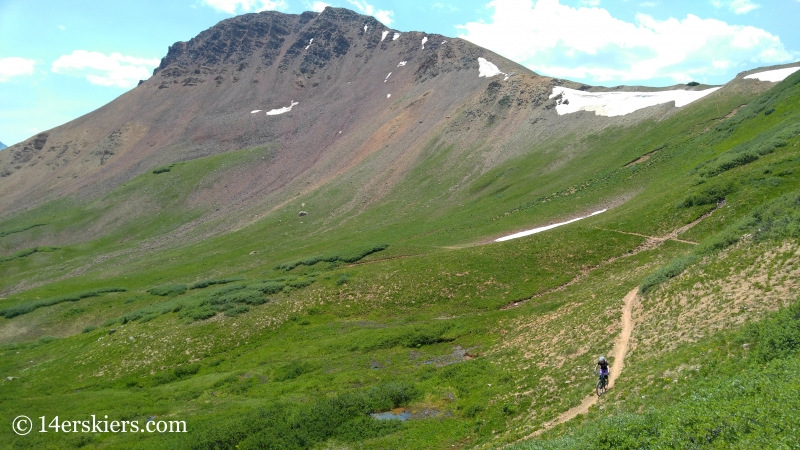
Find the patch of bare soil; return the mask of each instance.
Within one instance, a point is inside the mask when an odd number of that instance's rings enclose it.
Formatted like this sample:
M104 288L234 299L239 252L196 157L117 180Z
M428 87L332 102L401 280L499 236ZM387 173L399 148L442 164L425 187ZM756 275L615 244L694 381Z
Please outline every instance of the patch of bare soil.
M665 147L661 147L647 153L636 159L624 165L624 167L627 167L641 163L646 161L652 156L664 148Z
M661 288L648 295L636 319L637 335L632 344L635 353L652 357L671 351L682 342L693 342L724 329L757 319L766 313L777 309L796 297L800 287L800 243L787 241L778 247L768 249L753 245L755 257L749 258L741 255L749 250L744 246L751 245L745 242L721 255L714 261L708 261L691 268Z

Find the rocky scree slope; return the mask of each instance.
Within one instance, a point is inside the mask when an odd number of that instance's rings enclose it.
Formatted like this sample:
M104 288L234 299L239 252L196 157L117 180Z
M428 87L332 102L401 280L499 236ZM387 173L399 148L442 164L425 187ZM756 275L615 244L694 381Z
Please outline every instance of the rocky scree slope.
M532 141L570 134L582 135L606 127L636 123L646 118L664 116L676 108L669 104L650 107L622 117L599 117L588 111L561 116L554 110L560 98L550 98L554 85L589 91L608 90L540 76L511 61L464 40L417 32L401 32L387 27L371 17L330 6L320 13L308 12L299 15L265 12L228 18L188 41L173 44L152 77L99 109L59 127L43 132L0 153L0 209L5 217L67 195L79 201L92 200L136 176L163 165L244 148L271 146L270 157L217 181L231 189L211 189L193 197L193 207L204 209L208 217L227 217L244 208L268 210L294 196L317 189L370 158L370 171L358 180L376 202L416 164L420 147L435 138L457 145L450 158L465 158L465 152L478 152L477 175L526 150ZM230 227L243 226L242 220L227 221ZM375 180L385 180L378 192L374 193Z

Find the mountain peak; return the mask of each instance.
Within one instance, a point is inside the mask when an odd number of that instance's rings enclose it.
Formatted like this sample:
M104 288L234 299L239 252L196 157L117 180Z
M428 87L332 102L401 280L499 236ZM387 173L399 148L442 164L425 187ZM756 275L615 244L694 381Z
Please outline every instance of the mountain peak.
M247 64L257 54L262 65L272 66L285 51L286 58L296 56L315 39L316 47L323 46L335 56L345 54L353 44L354 39L378 28L388 31L392 31L373 17L362 15L344 8L327 7L320 13L308 11L298 15L286 14L275 11L245 14L222 21L188 41L180 41L170 46L167 54L154 71L154 76L173 64L181 67L196 66L209 67L224 64L232 65ZM288 50L284 48L285 41L295 39ZM384 39L370 39L373 46Z

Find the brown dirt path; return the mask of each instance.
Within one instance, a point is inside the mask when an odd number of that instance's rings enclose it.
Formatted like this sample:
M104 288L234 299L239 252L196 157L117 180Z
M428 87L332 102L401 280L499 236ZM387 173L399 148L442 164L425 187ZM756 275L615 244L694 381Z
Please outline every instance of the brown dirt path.
M613 363L609 375L609 388L613 388L616 380L621 373L624 367L624 360L628 347L632 331L633 324L632 319L632 308L638 292L638 287L631 290L624 298L624 303L622 311L622 329L620 334L617 338L614 347ZM563 413L555 420L545 423L542 428L523 439L528 439L539 435L545 431L570 420L579 415L587 413L591 407L597 403L598 397L593 393L584 398L580 404Z

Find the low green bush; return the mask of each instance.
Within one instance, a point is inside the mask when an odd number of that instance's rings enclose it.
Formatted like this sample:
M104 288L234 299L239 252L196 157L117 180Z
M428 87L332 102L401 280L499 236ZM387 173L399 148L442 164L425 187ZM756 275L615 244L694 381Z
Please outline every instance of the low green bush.
M234 317L245 313L249 311L249 307L245 305L240 305L232 308L226 311L225 312L226 315L230 317Z
M173 167L174 167L174 163L168 165L159 167L153 170L152 173L155 174L159 174L163 173L170 172Z
M395 347L418 348L439 343L452 341L454 338L445 334L451 329L451 325L446 323L434 323L423 325L410 325L388 329L375 330L358 337L357 342L353 342L349 347L353 350L373 351L380 349L386 349Z
M282 264L276 265L275 270L280 270L289 271L301 265L312 266L320 262L327 262L334 263L338 262L353 263L373 253L385 250L389 244L374 244L358 249L345 251L340 254L320 255L305 258Z
M29 313L39 308L56 305L65 302L76 302L85 298L96 297L106 293L117 292L126 292L127 288L119 288L114 287L110 288L103 288L48 298L31 302L23 303L0 310L0 316L4 316L9 319L15 317Z
M56 251L60 249L57 247L52 247L41 246L32 248L21 250L9 256L0 257L0 263L14 260L24 258L31 255L35 253L50 252Z
M22 226L18 227L1 231L0 232L0 238L7 236L11 234L23 232L33 228L46 225L47 224L41 223L37 223L32 225Z
M759 154L755 150L742 153L728 153L723 155L710 165L704 170L700 172L701 176L708 177L712 177L724 172L740 166L746 165L759 159Z
M688 255L674 259L664 267L657 270L652 274L646 277L642 282L639 288L639 293L645 293L654 287L666 281L679 275L691 264L698 260L697 255Z
M345 284L349 281L350 277L350 274L340 274L335 283L337 285L341 285Z
M385 383L369 389L343 393L331 398L321 398L311 403L293 406L280 403L274 403L253 412L237 415L222 421L216 420L185 440L184 447L193 449L237 448L241 450L252 449L309 449L330 439L351 443L387 435L404 427L404 423L397 421L380 421L370 418L368 413L388 410L408 403L419 397L419 391L406 383Z
M752 356L760 363L767 363L776 359L782 359L797 355L800 351L800 301L796 301L792 305L777 312L770 318L759 323L750 324L745 330L745 340L751 343Z
M197 289L202 289L213 285L217 285L226 284L237 281L240 281L244 279L243 277L228 277L230 278L215 279L211 279L199 281L192 284L189 287L190 290Z
M313 371L313 367L309 363L298 361L293 361L288 364L278 369L273 377L275 381L286 381L295 379L302 375Z
M148 290L147 292L153 295L160 296L171 296L180 295L186 292L188 288L185 284L170 284L172 285L167 285L155 287Z
M267 295L279 293L284 289L285 285L284 283L272 281L268 281L257 285L253 285L252 287Z
M761 157L775 152L778 149L787 145L790 139L800 135L800 124L794 123L782 125L777 131L762 136L758 138L740 145L707 162L701 169L699 173L704 177L710 178L732 169L738 167L748 164L757 160Z
M286 282L286 285L293 288L297 289L309 286L316 280L312 279L298 279L300 280L295 280Z
M680 205L681 207L686 208L697 206L716 204L725 199L730 194L736 191L737 187L733 182L729 182L725 183L720 183L704 187L702 190L690 195L683 200Z

